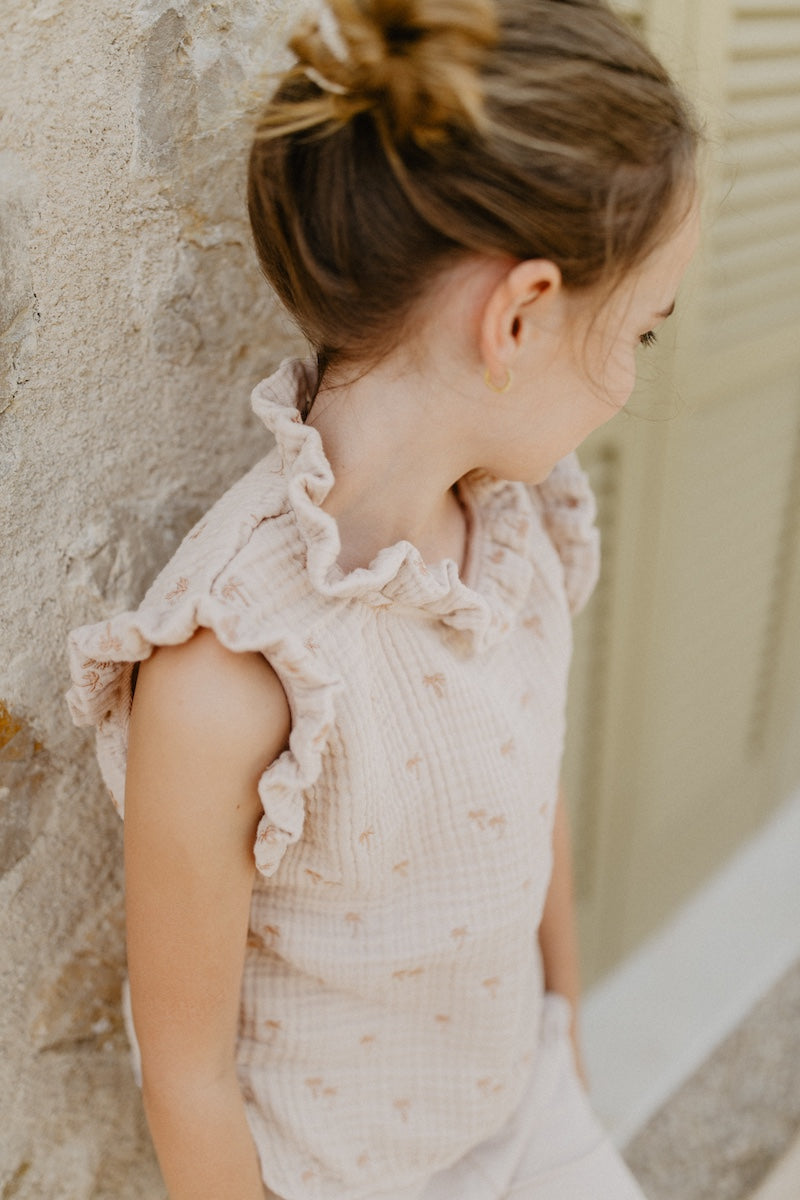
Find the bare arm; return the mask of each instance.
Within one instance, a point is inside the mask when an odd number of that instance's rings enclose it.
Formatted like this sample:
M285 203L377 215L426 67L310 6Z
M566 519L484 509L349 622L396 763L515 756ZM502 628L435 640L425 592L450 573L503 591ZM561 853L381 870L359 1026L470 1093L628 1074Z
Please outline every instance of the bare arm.
M571 1003L573 1014L571 1033L579 1075L586 1081L579 1045L577 1028L580 993L580 976L569 824L563 788L560 788L553 833L553 869L539 932L539 940L544 966L546 988L565 996Z
M260 811L256 785L261 772L286 744L290 722L288 704L279 681L261 655L227 652L209 631L200 631L187 645L159 650L140 669L132 715L126 791L125 850L127 942L133 1016L142 1055L144 1104L170 1200L264 1200L261 1175L235 1073L234 1051L247 925L254 870L252 847Z

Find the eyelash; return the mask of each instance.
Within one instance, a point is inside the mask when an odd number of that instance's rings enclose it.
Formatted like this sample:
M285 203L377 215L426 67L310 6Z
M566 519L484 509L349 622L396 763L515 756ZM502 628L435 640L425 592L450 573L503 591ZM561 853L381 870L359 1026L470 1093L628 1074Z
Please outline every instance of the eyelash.
M640 336L639 340L641 345L649 347L655 344L657 340L656 334L651 330Z

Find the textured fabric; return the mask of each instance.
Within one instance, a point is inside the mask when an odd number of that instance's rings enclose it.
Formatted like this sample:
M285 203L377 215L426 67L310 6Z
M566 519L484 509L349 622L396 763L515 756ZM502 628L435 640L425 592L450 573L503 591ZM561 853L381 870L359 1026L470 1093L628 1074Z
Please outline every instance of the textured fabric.
M420 1200L645 1200L642 1193L605 1131L599 1126L576 1072L569 1030L571 1011L568 1002L562 997L548 993L545 997L534 1071L520 1105L502 1130L470 1151L455 1166L432 1177Z
M159 645L182 643L201 625L232 650L262 652L284 685L293 718L289 748L263 773L258 789L264 810L254 849L257 868L242 996L237 1064L266 1183L286 1200L357 1200L421 1194L427 1180L506 1124L530 1082L538 1046L543 987L536 938L551 867L551 834L562 748L572 612L582 606L596 579L598 555L593 499L574 455L560 463L543 486L529 487L472 471L457 486L468 520L468 553L463 580L453 560L428 566L408 541L385 548L368 567L342 573L337 523L320 508L334 481L317 430L303 424L299 411L314 380L309 364L290 362L254 391L254 407L277 439L275 449L230 490L188 536L136 611L72 634L70 707L76 722L96 725L100 763L114 801L122 814L132 667Z
M499 1132L479 1143L452 1166L434 1174L420 1195L416 1190L395 1193L390 1200L408 1200L409 1194L420 1200L645 1200L643 1193L605 1131L600 1127L576 1072L569 1032L571 1009L564 997L550 993L544 997L535 1067L518 1108ZM269 1191L266 1200L282 1200Z

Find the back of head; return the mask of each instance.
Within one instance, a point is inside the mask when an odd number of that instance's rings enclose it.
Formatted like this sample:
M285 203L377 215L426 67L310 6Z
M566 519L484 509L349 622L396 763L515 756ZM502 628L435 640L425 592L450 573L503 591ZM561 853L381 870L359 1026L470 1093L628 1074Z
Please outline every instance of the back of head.
M556 263L569 290L611 285L642 260L679 220L691 200L698 133L691 114L663 66L602 0L331 0L318 16L306 22L289 43L297 58L260 118L250 160L249 205L256 246L266 275L324 362L362 362L386 352L402 339L425 288L442 268L467 252L548 259Z

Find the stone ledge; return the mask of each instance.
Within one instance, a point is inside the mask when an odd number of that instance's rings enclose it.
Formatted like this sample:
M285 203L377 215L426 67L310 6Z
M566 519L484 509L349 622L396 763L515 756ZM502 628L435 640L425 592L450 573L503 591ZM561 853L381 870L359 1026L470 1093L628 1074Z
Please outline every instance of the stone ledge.
M740 1025L643 1128L625 1149L625 1156L650 1200L747 1200L789 1148L800 1130L800 963L796 964L760 1001Z
M800 1192L800 1135L757 1191L751 1200L796 1200Z

